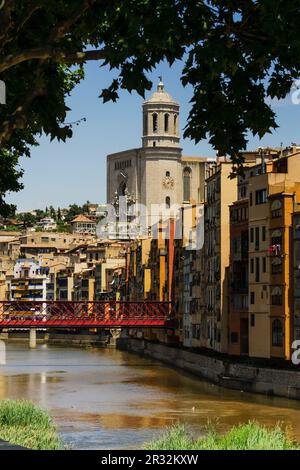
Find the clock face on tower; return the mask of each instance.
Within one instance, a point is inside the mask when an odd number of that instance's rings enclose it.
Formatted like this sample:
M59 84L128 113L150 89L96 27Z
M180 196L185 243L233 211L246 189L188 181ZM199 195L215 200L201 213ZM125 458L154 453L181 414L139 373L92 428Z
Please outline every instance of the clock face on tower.
M173 189L175 183L173 178L170 176L166 176L163 180L163 187L166 189Z

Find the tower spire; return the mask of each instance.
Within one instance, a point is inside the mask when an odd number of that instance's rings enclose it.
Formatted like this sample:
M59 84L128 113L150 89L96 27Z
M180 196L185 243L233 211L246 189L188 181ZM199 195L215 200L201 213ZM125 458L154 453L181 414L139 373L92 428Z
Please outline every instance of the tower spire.
M164 92L164 84L162 80L162 76L161 75L157 78L159 78L159 82L157 87L157 91L160 92Z
M159 82L157 86L157 90L143 104L143 147L180 147L179 122L179 104L173 100L170 94L165 91L165 87L161 76L159 76Z

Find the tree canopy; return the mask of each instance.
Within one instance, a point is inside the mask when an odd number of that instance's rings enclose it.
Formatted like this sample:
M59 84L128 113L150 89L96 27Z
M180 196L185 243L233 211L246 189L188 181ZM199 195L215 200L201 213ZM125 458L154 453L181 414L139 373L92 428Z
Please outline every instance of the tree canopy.
M237 170L241 164L240 151L246 148L248 132L261 137L276 127L276 116L265 98L284 98L300 73L300 37L298 33L300 14L299 0L46 0L0 0L0 79L6 83L7 105L0 105L0 211L8 210L4 198L6 191L18 191L21 187L18 160L21 155L30 156L30 147L37 144L37 137L42 133L61 140L72 137L72 125L66 122L67 110L66 99L73 89L84 77L84 63L96 59L100 66L108 65L117 71L117 76L107 88L98 92L103 101L117 100L119 88L144 94L152 85L147 75L163 59L172 64L176 59L183 60L182 83L194 87L190 113L184 135L198 141L207 138L219 154L230 155Z

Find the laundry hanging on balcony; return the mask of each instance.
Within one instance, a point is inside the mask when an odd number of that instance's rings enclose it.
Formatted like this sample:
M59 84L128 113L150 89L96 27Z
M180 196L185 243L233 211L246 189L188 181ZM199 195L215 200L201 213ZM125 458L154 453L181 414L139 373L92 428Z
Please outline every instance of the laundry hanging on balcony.
M271 246L270 245L268 252L269 250L269 253L274 255L276 256L280 254L281 252L281 246L280 244L276 244Z

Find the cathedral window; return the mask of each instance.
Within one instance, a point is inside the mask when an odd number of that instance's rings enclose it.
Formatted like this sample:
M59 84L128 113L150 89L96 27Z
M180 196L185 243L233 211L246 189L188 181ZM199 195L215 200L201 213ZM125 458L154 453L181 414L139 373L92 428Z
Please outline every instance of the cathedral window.
M171 205L170 197L168 196L167 195L165 202L166 208L169 209Z
M156 133L158 130L158 117L157 113L155 113L152 115L153 123L153 133Z
M178 117L176 113L174 116L174 133L177 134L177 131Z
M118 190L118 196L125 196L126 194L126 187L127 189L126 181L125 183L124 181L120 183Z
M144 135L147 135L148 133L148 116L146 113L144 116Z
M190 202L190 197L191 179L191 169L187 167L187 168L184 169L183 176L183 198L184 202Z
M164 117L164 130L165 132L169 132L169 114L165 114Z

